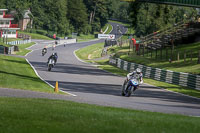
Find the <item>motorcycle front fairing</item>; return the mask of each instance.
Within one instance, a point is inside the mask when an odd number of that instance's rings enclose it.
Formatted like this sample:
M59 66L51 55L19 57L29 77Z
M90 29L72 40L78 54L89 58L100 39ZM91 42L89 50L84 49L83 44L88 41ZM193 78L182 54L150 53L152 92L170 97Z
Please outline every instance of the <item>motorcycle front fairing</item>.
M138 84L138 81L134 78L132 79L130 79L128 83L127 89L129 89L129 91L132 87L133 85L133 88L137 88Z

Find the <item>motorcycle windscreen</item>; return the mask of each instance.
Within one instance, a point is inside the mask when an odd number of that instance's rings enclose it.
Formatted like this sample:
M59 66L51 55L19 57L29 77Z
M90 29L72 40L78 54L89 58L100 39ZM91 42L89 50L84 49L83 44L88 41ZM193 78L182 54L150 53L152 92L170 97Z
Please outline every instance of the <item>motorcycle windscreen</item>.
M131 82L134 86L137 86L138 85L138 81L134 79L132 79Z

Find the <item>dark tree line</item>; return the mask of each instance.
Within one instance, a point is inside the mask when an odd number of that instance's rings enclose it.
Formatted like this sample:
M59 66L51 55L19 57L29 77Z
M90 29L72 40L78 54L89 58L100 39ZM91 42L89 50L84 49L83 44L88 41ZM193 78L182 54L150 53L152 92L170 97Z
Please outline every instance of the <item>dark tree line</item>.
M130 20L135 30L135 34L138 36L142 36L164 29L180 22L183 22L188 20L193 19L197 16L197 12L196 8L179 6L166 5L162 4L140 3L142 2L133 2L130 4L129 11L129 16L130 16L129 20Z
M108 19L112 14L113 13L112 4L112 0L0 0L0 8L5 8L9 9L9 11L15 10L17 13L15 17L17 21L21 18L24 10L30 9L33 15L33 28L36 29L42 29L48 31L53 31L62 34L68 34L72 32L85 33L85 34L90 33L92 33L96 31L100 31L101 27L105 25L107 23Z

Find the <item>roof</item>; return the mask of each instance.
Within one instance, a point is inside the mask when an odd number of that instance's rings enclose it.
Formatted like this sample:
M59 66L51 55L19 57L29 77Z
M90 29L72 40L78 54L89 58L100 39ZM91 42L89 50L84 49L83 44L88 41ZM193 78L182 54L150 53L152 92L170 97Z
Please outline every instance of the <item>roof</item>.
M0 20L14 20L14 18L0 18Z
M9 9L0 9L0 11L7 11Z

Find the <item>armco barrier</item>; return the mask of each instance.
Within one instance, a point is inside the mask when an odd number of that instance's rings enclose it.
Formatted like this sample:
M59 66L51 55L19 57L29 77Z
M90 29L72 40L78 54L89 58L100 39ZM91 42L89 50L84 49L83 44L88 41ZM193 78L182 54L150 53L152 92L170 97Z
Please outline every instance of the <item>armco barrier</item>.
M182 86L187 87L193 89L200 90L200 75L195 75L187 73L179 72L175 72L167 70L163 70L163 69L149 67L142 65L134 63L131 63L118 58L114 59L115 58L110 57L109 62L111 64L117 66L117 67L130 72L136 69L136 68L140 68L142 70L143 74L144 77L149 78L160 81L165 82Z

